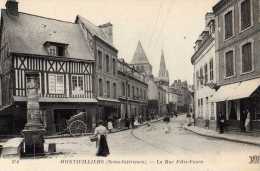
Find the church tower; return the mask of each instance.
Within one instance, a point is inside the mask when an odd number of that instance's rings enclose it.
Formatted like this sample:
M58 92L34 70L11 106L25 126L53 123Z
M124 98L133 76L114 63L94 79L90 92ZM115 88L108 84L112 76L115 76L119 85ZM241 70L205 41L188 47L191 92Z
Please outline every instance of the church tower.
M158 80L159 80L161 85L168 86L169 86L169 74L167 69L166 68L165 60L164 55L164 53L162 49L161 56L160 67L158 76Z
M152 76L152 66L148 60L148 59L144 50L142 46L140 41L138 41L138 44L136 49L132 60L130 64L132 66L138 71L145 74L147 76Z

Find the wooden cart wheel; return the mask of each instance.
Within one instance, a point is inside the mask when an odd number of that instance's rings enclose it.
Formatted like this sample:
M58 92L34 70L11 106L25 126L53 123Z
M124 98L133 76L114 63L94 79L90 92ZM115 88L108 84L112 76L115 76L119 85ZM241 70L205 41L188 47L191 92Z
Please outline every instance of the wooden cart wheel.
M77 121L73 121L69 126L69 131L72 136L83 135L85 134L87 130L87 126L84 122L80 120L75 120Z

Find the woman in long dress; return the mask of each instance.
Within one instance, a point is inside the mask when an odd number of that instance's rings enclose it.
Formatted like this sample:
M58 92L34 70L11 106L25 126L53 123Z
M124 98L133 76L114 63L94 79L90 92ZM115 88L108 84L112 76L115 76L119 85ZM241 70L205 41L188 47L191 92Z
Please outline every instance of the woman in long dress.
M250 113L248 109L246 111L245 127L245 131L249 131L250 115Z
M107 138L108 130L103 126L103 122L99 120L98 125L95 129L95 130L94 134L98 137L97 144L97 151L96 156L101 156L105 157L110 154L109 149L107 142Z

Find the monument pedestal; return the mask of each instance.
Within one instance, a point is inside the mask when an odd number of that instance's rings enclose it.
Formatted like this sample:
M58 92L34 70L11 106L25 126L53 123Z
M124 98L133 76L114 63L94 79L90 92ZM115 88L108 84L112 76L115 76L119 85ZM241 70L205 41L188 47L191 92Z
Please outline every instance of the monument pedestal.
M38 91L39 87L39 74L38 72L28 71L27 73L26 71L27 89L27 123L22 133L24 137L25 155L40 155L44 154L44 135L46 131L43 126L43 124L41 118L39 102L39 95Z
M30 155L40 155L44 154L44 138L43 136L45 133L46 132L45 129L39 129L33 130L25 129L22 131L23 137L24 135L25 150L25 154Z

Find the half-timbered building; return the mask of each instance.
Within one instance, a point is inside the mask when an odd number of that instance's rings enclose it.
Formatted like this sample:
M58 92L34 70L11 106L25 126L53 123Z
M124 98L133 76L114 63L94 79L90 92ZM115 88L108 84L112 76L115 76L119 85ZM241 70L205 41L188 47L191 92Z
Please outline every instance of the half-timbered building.
M94 92L94 76L93 72L95 59L93 50L88 40L84 38L84 33L80 24L52 19L25 13L18 11L18 3L13 0L8 0L6 4L6 9L2 9L1 14L1 23L0 32L1 37L0 46L1 50L0 67L0 72L1 76L0 83L1 92L0 101L0 134L19 134L26 122L26 107L27 97L25 71L37 71L39 74L39 97L40 109L42 116L42 120L47 130L48 134L51 134L59 132L66 128L66 120L81 111L87 112L87 120L88 130L91 131L94 123L95 125L96 107L97 102Z

